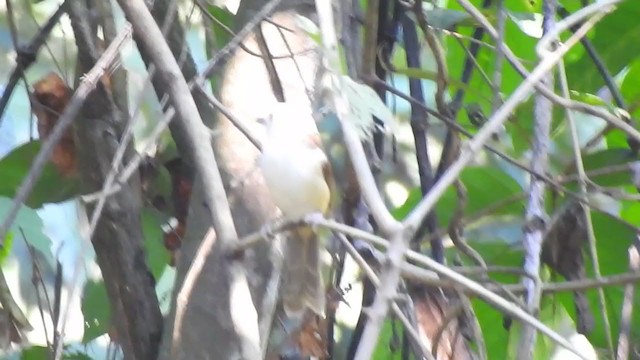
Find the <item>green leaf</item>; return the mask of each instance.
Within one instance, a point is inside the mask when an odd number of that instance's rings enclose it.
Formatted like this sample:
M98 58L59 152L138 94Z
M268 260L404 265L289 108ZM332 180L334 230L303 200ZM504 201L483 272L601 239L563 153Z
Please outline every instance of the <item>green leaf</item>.
M551 298L545 298L541 303L541 307L539 316L539 320L552 329L556 331L560 331L568 327L575 328L567 311L561 303ZM550 359L555 349L555 343L546 336L539 334L536 339L534 350L533 359ZM512 324L509 338L508 353L507 358L512 359L518 358L517 354L520 337L522 330L522 323L515 321Z
M424 9L425 17L428 19L429 25L437 29L450 29L455 26L473 26L477 25L477 21L466 12L441 8L431 8L429 9Z
M640 103L640 60L636 60L631 64L627 73L624 77L620 90L624 98L627 103L637 107Z
M385 320L373 357L374 360L392 360L401 358L402 338L402 327L401 323L390 320Z
M162 220L156 211L146 208L142 211L142 222L144 237L144 245L149 266L152 273L155 279L159 279L163 271L169 260L169 254L163 243L163 233L161 228Z
M375 116L391 129L394 129L396 125L395 118L393 114L372 88L364 84L359 83L347 76L342 75L341 78L345 93L350 108L348 120L358 131L363 140L371 138L372 132L375 125L374 120L372 116Z
M13 232L8 232L3 242L2 241L2 246L0 246L0 266L1 266L9 255L11 251L14 237Z
M314 42L321 46L322 40L319 28L313 21L306 17L297 14L296 19L296 25L300 27Z
M592 212L592 218L595 236L597 240L596 247L600 268L602 275L609 275L625 273L629 271L628 256L628 247L633 245L637 235L634 230L606 215ZM606 348L607 345L603 320L601 314L602 309L599 305L597 291L593 289L586 292L587 297L595 322L593 332L587 337L595 348ZM611 325L614 338L619 332L619 322L622 316L621 311L623 296L623 287L604 287L608 318ZM631 343L637 343L640 339L640 312L633 311L631 329ZM567 294L563 299L566 309L572 309L570 313L575 317L571 294ZM634 308L640 307L640 290L636 286L634 300ZM593 272L589 258L585 257L588 276L593 276ZM623 210L622 215L628 222L633 220L627 217L628 212ZM635 218L634 226L640 225L639 218Z
M467 190L467 203L464 211L465 216L477 215L490 207L497 206L490 214L499 215L521 213L523 209L520 201L516 198L522 191L520 185L503 171L494 167L471 167L464 170L460 177ZM440 224L445 225L450 222L457 203L455 191L451 186L440 199L436 205L436 212ZM391 213L398 219L404 219L422 198L420 188L412 189L405 203ZM503 206L496 205L503 204Z
M590 39L604 65L612 75L616 75L640 55L640 21L640 8L638 1L622 1L614 12L608 15L596 26L594 36ZM594 93L604 85L604 81L593 63L592 59L585 55L567 67L567 74L569 78L569 83L573 89L580 91Z
M82 310L85 322L85 329L83 342L87 343L107 332L110 324L110 311L108 298L105 286L103 281L98 282L88 281L85 286L82 302Z
M505 319L502 313L498 311L483 300L473 299L472 301L472 305L482 332L483 337L487 351L487 359L508 359L507 354L507 340L510 334L503 325Z
M519 28L523 33L533 38L538 39L542 37L542 26L543 18L542 14L536 13L507 12L509 17Z
M445 192L436 205L436 214L438 215L440 224L449 221L454 210L456 192L451 186ZM410 191L405 203L392 211L392 214L396 219L401 220L405 218L416 206L421 200L423 196L421 192L420 188L415 188ZM440 217L444 215L444 218Z
M33 346L29 348L22 351L20 358L22 360L37 360L48 359L51 354L50 350L46 347L37 346Z
M584 168L587 173L594 173L588 178L601 186L610 187L614 187L632 184L632 175L630 169L610 169L620 165L625 165L639 159L628 148L611 148L606 150L601 151L590 154L583 157ZM575 166L572 166L568 173L575 173Z
M24 180L28 173L32 162L40 150L41 145L40 141L32 141L16 148L0 160L0 196L14 197L17 190ZM76 195L79 187L77 180L69 179L62 176L52 164L48 163L44 168L42 174L35 184L31 193L26 202L26 205L33 208L38 208L47 203L55 203L67 200Z
M437 81L438 77L437 72L425 69L414 68L400 67L393 67L393 73L403 75L410 78L421 79L426 80ZM450 86L456 87L462 89L466 91L472 92L475 90L470 88L465 84L454 78L446 79ZM484 94L478 92L477 96L484 99L488 101L491 99Z
M47 359L51 358L52 353L50 349L46 347L36 346L31 347L21 351L20 360L38 360ZM64 351L62 355L62 360L91 360L92 358L85 353L80 351L68 352Z
M583 102L587 104L595 106L610 107L610 103L605 101L600 97L596 95L589 93L579 92L574 90L570 90L570 95L572 99Z
M209 44L216 49L220 49L226 45L229 42L233 35L228 32L234 28L234 14L225 8L213 5L208 5L207 9L209 13L216 21L212 21L211 27L215 37L215 44Z
M534 12L540 12L541 8L542 0L505 0L505 7L511 11Z
M483 211L487 208L498 204L505 201L505 205L498 208L491 212L494 215L520 213L523 209L521 203L515 197L522 193L522 189L518 183L504 172L494 167L471 167L462 172L461 178L466 188L468 200L465 214L477 214ZM510 199L514 200L509 203Z
M11 228L11 232L14 237L14 241L22 242L26 241L30 245L34 247L44 258L51 267L55 268L57 263L51 251L51 239L43 233L43 224L41 219L36 211L27 207L22 207L19 212ZM0 218L4 218L14 202L10 199L0 196ZM13 253L10 250L10 257ZM24 240L22 238L24 234Z
M526 65L539 61L535 53L536 39L526 34L512 21L507 21L505 25L505 41L514 54ZM466 103L478 103L485 114L490 114L490 103L488 94L494 94L494 88L480 72L477 68L473 73L468 85L469 90L464 99ZM458 38L445 33L444 40L448 68L450 78L460 79L464 70L464 63L467 56L467 49L462 47ZM490 77L495 71L495 50L481 45L473 68L479 67L482 72ZM499 91L506 98L522 81L522 77L510 66L503 66L502 71L502 81ZM507 7L510 11L529 12L518 4L526 5L518 0L513 0L514 6ZM472 28L460 28L455 32L464 37L471 37L473 32ZM470 124L467 114L459 113L459 120L463 126ZM494 45L494 41L486 37L482 39L490 45ZM459 5L449 3L451 9L459 9Z

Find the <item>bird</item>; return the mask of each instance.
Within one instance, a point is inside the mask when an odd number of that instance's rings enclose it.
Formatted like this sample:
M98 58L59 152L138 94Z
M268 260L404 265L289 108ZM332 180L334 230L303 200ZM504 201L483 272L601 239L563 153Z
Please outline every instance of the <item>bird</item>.
M332 180L331 167L322 146L310 106L286 102L276 104L271 113L263 122L266 126L266 135L262 143L262 153L257 161L274 203L286 218L304 218L310 216L324 216L331 210ZM284 310L288 316L301 316L308 308L317 315L324 316L325 302L325 290L322 277L320 253L321 249L321 241L316 230L311 225L293 229L286 241L283 280L281 287L281 297Z

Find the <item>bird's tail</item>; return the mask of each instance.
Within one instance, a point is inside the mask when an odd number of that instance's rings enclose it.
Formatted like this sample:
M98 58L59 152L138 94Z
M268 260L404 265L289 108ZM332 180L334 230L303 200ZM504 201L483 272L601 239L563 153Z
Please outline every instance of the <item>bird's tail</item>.
M320 258L320 242L317 234L310 228L300 228L293 231L287 240L285 261L283 269L283 281L281 286L282 302L287 316L301 316L307 308L319 315L324 316L325 304L325 291L322 276Z

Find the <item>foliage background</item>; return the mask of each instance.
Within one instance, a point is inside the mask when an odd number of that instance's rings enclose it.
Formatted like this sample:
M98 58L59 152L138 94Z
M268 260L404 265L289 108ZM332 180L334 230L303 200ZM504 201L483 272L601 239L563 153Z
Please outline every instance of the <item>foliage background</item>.
M27 337L32 348L14 353L15 357L38 358L48 330L42 329L37 292L33 290L30 244L40 252L46 263L43 283L51 290L55 281L56 260L62 263L64 285L74 286L74 265L80 258L87 262L77 283L83 298L72 299L68 338L73 345L66 350L67 357L82 356L101 358L118 353L109 348L109 315L106 295L91 248L83 245L82 212L77 212L78 202L64 189L77 189L50 165L11 229L12 245L2 266L12 293L38 331ZM637 243L640 209L631 165L639 159L621 130L605 130L607 124L596 116L575 113L585 170L594 173L589 193L598 271L604 276L629 272L628 248ZM488 265L520 268L525 255L521 245L529 177L527 172L485 151L460 176L469 197L462 218L466 242L478 251ZM563 58L572 98L611 111L626 110L635 127L640 105L640 2L631 0L623 1L587 35L625 102L619 105L584 47L576 46ZM480 127L468 118L469 108L490 116L495 90L477 70L466 84L461 81L469 41L478 24L454 1L443 1L437 4L445 10L435 11L425 1L426 15L439 37L446 58L450 87L446 98L451 99L459 88L465 91L464 106L457 119L462 127L474 134ZM22 146L37 134L24 82L19 82L0 126L0 219L7 209L38 148L36 141ZM382 188L396 218L403 219L422 197L410 121L411 109L406 101L387 95L386 102L397 118L398 162L385 162ZM541 33L542 1L506 0L505 43L530 70L538 60L534 50ZM151 129L161 117L161 107L145 83L146 69L133 44L123 48L122 68L128 71L129 102L141 107L135 129L136 149L149 138ZM174 272L167 264L169 256L162 243L162 226L171 216L146 205L142 215L146 254L152 274L158 279L156 289L164 314L169 311ZM614 347L619 335L624 292L622 286L608 286L604 288L604 308L600 302L595 287L585 291L595 322L587 339L603 358L611 358L604 319L608 320ZM74 41L68 19L64 16L35 63L25 74L30 85L51 71L59 71L68 83L73 85ZM572 192L578 190L572 141L564 109L555 107L550 142L550 160L546 175ZM186 41L199 69L205 65L210 51L221 48L232 37L220 34L221 26L212 24L189 1L179 2L180 19L188 30ZM530 160L534 122L534 96L521 104L492 145L502 152L526 165ZM476 298L472 302L486 344L488 359L515 358L519 327L503 328L504 315ZM405 48L398 33L398 43L391 57L389 84L408 94L408 77L420 78L428 106L434 108L436 62L428 46L420 48L421 69L407 69ZM565 334L575 332L576 315L571 294L567 292L543 297L540 319ZM60 5L56 1L14 2L19 39L27 42L37 31L36 22L41 23ZM0 14L0 55L7 66L0 66L0 79L8 79L16 58L5 6ZM438 232L445 233L459 203L452 187L437 204ZM377 348L376 359L400 358L395 327L388 321ZM340 334L351 334L359 308L361 292L355 290L346 295L352 310L339 312ZM477 66L490 77L496 69L495 42L485 37L480 42ZM447 126L435 118L428 118L429 152L435 165ZM511 66L504 64L498 95L505 100L523 80ZM564 192L547 190L545 207L551 218L573 199ZM445 252L449 263L467 267L473 264L450 245ZM168 174L160 174L154 181L153 192L169 198ZM211 4L206 9L220 21L233 27L234 16ZM640 312L633 311L630 335L632 345L640 340ZM549 358L553 352L553 345L539 338L535 358ZM157 141L160 157L174 150L167 132ZM559 5L571 13L585 5L579 0L559 0ZM516 275L495 274L492 280L515 285L521 279ZM545 282L564 281L546 267L542 272ZM495 6L484 9L484 15L495 23L498 13ZM586 256L586 278L594 277L593 262ZM345 335L335 341L346 349L350 339ZM115 22L121 27L125 20L118 9ZM217 30L213 40L207 29ZM481 8L481 0L471 2ZM364 10L369 2L361 1ZM635 295L633 305L640 301Z

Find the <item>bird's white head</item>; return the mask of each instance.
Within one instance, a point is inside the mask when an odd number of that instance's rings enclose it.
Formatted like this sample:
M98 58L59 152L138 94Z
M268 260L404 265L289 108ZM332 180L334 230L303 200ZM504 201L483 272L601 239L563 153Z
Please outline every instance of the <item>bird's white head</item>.
M307 103L298 103L286 102L282 103L278 102L273 105L269 114L265 117L257 120L261 123L265 125L267 138L276 138L281 140L288 139L294 139L302 137L306 135L314 134L318 132L313 116L311 108Z

